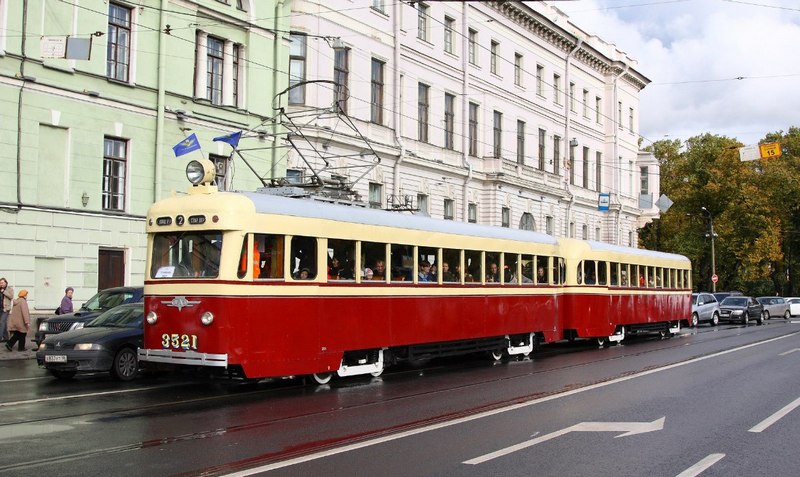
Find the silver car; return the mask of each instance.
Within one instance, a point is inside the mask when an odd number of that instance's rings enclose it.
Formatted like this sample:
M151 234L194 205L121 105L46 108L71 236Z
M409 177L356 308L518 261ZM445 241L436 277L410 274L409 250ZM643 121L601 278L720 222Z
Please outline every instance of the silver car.
M770 319L773 317L781 317L788 320L791 316L790 305L783 297L765 296L756 298L757 301L763 305L766 319Z
M694 293L692 296L692 314L690 322L690 326L695 327L700 323L705 322L710 322L711 326L716 326L719 322L719 303L713 294L707 293Z

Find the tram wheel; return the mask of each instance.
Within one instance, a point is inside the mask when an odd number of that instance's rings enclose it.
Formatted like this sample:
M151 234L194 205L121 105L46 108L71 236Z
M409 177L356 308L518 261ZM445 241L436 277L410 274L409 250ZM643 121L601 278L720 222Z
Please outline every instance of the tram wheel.
M496 350L491 352L491 356L494 361L500 361L502 360L504 356L504 352L501 350Z
M606 337L597 337L596 340L598 347L603 347L606 345L607 339Z
M329 384L333 377L333 372L328 372L326 373L316 373L311 375L311 377L316 384L321 385Z

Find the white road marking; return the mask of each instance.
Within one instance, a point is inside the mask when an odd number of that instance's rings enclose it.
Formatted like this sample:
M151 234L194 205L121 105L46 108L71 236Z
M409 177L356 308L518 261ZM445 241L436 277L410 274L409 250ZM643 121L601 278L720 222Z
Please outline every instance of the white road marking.
M784 356L790 354L794 352L796 352L800 351L800 348L796 348L779 354L779 356Z
M67 395L56 397L43 398L20 401L6 402L4 403L0 402L0 407L6 407L30 404L53 401L57 401L99 396L110 395L133 392L137 392L174 386L174 385L168 384L163 385L140 388L107 391L91 393Z
M697 476L720 460L725 457L725 454L711 454L705 458L695 464L676 476L677 477L695 477Z
M772 415L749 430L749 432L759 433L765 430L770 426L785 416L800 405L800 398L797 398L791 403L781 409Z
M774 342L795 335L790 334L704 356L659 368L653 369L576 389L480 413L452 420L401 432L396 434L385 436L311 454L224 475L228 477L244 477L287 467L384 443L472 421L562 398L582 393L657 373L700 362L746 349Z

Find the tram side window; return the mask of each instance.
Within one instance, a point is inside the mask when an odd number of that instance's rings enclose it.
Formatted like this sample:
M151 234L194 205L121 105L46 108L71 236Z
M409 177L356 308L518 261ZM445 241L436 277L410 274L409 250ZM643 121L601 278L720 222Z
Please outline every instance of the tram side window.
M535 258L533 255L529 255L523 254L521 257L521 276L520 283L525 284L532 284L535 271Z
M503 256L503 284L516 284L519 280L517 279L518 271L518 266L520 259L520 255L516 254L508 253L504 253Z
M418 247L418 275L417 277L418 283L426 283L424 284L438 283L438 271L439 267L438 258L438 248L422 247Z
M414 253L413 246L407 245L391 244L391 281L413 281L413 274L415 273L413 269L414 263Z
M446 283L461 282L460 273L461 266L460 261L460 250L450 249L442 249L442 262L438 272L442 275L442 281Z
M629 268L630 268L629 264L620 264L620 285L624 287L630 286L629 277L631 276Z
M620 283L619 278L619 263L612 262L608 265L610 265L610 286L619 286Z
M657 288L663 288L664 286L664 269L660 267L657 267L656 270L655 280L655 284Z
M285 237L283 235L263 234L253 234L253 240L254 244L251 259L253 271L253 278L260 279L280 279L284 278L283 262ZM243 268L240 262L240 274Z
M158 233L153 240L153 254L151 258L151 278L170 278L175 277L210 278L219 276L219 268L222 237L220 232L187 232L185 233Z
M500 268L500 258L501 254L494 252L485 252L485 263L484 268L486 271L486 283L499 284L501 281Z
M361 242L361 264L364 268L364 280L385 281L387 272L386 259L386 243L365 242ZM372 273L372 277L368 279L370 271Z
M356 242L352 240L329 239L327 252L328 270L328 279L333 280L354 280L354 276Z
M298 280L314 279L317 274L317 239L312 237L298 236L294 236L291 241L290 263L292 278Z
M560 284L564 284L566 280L566 263L564 259L560 257L553 257L552 266L553 275L551 283Z
M552 283L552 279L549 277L549 273L550 267L548 263L548 257L544 256L536 256L536 283L541 285L546 284Z
M605 286L608 284L607 275L607 262L603 261L597 261L597 283L600 285Z
M587 260L589 261L584 262L585 284L588 285L593 285L597 284L597 261Z
M656 271L655 267L651 266L647 268L648 287L652 288L656 288Z
M480 282L483 271L483 268L481 260L481 251L465 250L464 279L465 282Z

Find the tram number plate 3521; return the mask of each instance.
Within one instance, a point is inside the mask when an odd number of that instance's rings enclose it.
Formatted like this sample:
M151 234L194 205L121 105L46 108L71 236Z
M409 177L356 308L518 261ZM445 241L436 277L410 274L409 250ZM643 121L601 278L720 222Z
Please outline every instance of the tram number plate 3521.
M197 350L197 335L179 334L175 333L171 334L166 333L161 335L162 343L162 347L165 349L195 350Z

